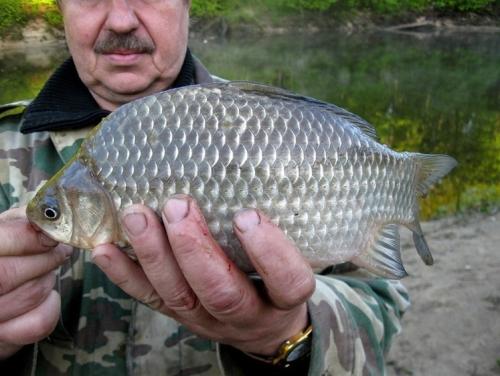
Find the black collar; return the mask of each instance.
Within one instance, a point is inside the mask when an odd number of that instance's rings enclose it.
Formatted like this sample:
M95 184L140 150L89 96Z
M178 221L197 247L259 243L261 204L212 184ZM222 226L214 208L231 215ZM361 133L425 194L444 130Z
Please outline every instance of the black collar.
M97 124L102 118L111 112L101 109L79 77L72 58L69 58L54 72L38 95L31 103L25 111L21 126L21 132L26 133L74 129L81 128ZM194 84L195 71L193 58L188 48L180 73L170 88L174 88Z

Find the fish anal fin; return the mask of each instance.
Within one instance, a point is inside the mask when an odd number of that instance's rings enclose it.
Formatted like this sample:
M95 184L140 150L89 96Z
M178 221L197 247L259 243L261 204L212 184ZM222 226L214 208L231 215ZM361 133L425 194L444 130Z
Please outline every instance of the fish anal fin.
M419 255L423 261L427 265L433 265L434 261L431 252L427 243L424 237L419 221L415 220L413 223L407 226L413 233L413 241Z
M394 224L389 224L382 227L375 236L371 247L365 252L352 259L351 262L372 272L382 277L393 279L400 279L408 275L402 263L400 251L400 240L398 226Z

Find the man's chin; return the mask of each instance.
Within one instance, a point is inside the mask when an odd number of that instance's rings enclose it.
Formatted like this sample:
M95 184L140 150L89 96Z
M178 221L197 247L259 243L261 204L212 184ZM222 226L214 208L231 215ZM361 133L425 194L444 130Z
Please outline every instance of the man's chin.
M103 71L102 74L96 75L94 81L88 86L95 99L101 107L106 109L115 108L120 105L131 101L163 90L169 86L171 82L167 82L168 80L162 79L153 75L147 75L143 72L123 72L119 73L115 72L106 74Z
M150 82L135 82L131 80L129 81L121 81L117 83L113 82L104 85L104 86L111 97L120 98L127 102L132 100L138 98L148 95L160 90L166 86L162 86L157 90L154 89L161 86L156 85Z
M125 86L120 84L106 83L101 83L101 85L91 86L89 88L92 95L101 108L111 111L115 110L118 107L133 100L138 99L147 95L154 93L154 90L152 90L145 85L129 85Z

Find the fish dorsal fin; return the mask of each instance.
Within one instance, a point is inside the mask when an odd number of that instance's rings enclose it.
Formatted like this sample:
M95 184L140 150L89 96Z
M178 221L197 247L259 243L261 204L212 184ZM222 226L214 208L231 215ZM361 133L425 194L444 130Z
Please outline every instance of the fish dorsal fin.
M349 122L362 131L363 133L376 140L378 139L375 128L372 125L362 118L342 108L332 104L309 97L293 93L281 88L247 81L233 81L217 85L223 85L235 88L244 92L259 95L295 102L300 101L306 102L312 105L320 107L325 110L329 111Z
M355 257L351 262L376 274L383 277L393 279L400 279L408 275L402 264L400 249L400 240L398 226L394 224L388 224L380 229L374 238L373 244L369 250Z

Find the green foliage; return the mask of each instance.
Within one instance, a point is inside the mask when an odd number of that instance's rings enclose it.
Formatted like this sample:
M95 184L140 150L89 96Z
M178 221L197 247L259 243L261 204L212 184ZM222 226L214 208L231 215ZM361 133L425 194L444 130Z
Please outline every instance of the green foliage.
M61 13L60 13L58 9L54 8L54 9L49 10L44 14L44 18L49 25L53 27L59 28L62 27L63 22Z
M23 8L22 3L18 0L2 0L2 5L0 8L0 33L4 33L8 31L13 25L17 25L21 26L25 24L28 18L26 13Z
M281 6L285 6L293 9L300 10L304 9L311 10L318 10L323 11L328 9L338 1L336 0L278 0L274 2Z
M429 0L364 0L358 0L356 5L380 13L391 12L416 11L431 7L433 2Z
M41 17L46 20L49 25L55 27L62 27L62 17L58 8L55 0L24 0L22 1L25 5L25 8L29 17L31 18Z
M191 11L192 16L205 17L212 17L221 15L227 12L231 7L234 2L229 0L192 0Z
M449 10L462 12L479 11L487 9L490 5L494 4L496 0L345 0L341 1L337 0L261 0L252 2L250 6L258 9L262 9L273 12L291 10L298 12L309 10L311 11L344 10L365 10L381 14L390 13L395 13L409 11L420 11L428 9ZM215 16L226 15L232 11L238 11L240 8L249 6L248 2L241 0L232 1L224 0L193 0L192 5L192 13L196 16Z
M0 35L10 35L14 34L24 26L30 20L40 17L44 18L48 23L50 25L54 27L62 27L62 18L56 5L54 0L2 0L2 5L0 8Z
M457 10L462 12L473 11L477 11L482 10L495 3L496 0L436 0L431 2L434 7L438 9L448 9Z

